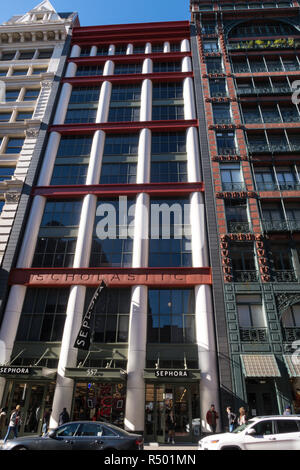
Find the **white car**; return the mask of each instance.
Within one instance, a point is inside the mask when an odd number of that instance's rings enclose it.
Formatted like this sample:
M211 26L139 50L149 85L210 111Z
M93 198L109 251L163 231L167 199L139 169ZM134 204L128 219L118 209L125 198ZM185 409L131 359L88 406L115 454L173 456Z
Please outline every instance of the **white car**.
M256 417L251 419L244 425L240 426L230 433L209 435L199 441L198 446L198 450L300 450L300 415L291 415L289 416L274 416Z

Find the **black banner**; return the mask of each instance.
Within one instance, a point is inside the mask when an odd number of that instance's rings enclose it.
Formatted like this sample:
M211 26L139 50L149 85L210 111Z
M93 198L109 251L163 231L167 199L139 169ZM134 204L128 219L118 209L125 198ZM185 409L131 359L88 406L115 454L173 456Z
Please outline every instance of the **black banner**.
M86 312L83 318L80 330L75 341L74 348L85 350L89 350L91 339L91 319L94 308L101 294L103 294L104 289L107 287L105 282L103 280L96 290L94 294Z

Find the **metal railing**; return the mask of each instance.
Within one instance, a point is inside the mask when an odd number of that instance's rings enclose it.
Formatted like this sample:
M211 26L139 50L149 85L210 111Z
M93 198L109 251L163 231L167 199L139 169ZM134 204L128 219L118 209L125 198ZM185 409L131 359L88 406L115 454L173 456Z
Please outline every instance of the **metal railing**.
M228 229L228 233L248 233L252 231L251 226L252 225L248 222L238 222L228 221L227 224Z
M300 328L298 327L283 327L282 329L283 341L291 343L297 340L300 340Z
M292 93L291 87L287 86L282 86L280 87L272 87L274 88L268 87L251 87L239 89L237 89L237 94L240 95L252 95L271 94Z
M275 272L274 270L272 277L273 277L273 281L276 282L282 283L285 282L289 283L290 282L297 282L297 278L294 271L292 270L276 270Z
M239 153L237 148L235 147L218 147L218 154L221 155L238 155Z
M290 231L299 231L300 229L300 220L282 220L270 221L262 220L262 224L264 232L281 231L285 231L283 232Z
M223 191L238 191L238 192L247 190L247 187L245 183L243 182L222 182L222 187Z
M240 338L242 342L267 342L268 340L268 329L266 328L256 328L252 327L250 328L240 328Z
M246 270L234 270L233 273L233 277L235 282L258 282L259 278L258 272L255 270L250 270L252 271Z
M292 182L286 183L282 183L278 184L273 182L265 182L267 183L261 182L257 182L256 185L258 191L279 191L277 190L286 191L300 190L300 183Z

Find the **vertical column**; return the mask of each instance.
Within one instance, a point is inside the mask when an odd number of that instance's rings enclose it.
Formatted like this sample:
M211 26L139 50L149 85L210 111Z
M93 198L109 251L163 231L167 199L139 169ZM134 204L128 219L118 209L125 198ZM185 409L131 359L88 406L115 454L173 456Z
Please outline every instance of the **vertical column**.
M144 431L145 387L143 373L145 367L146 355L147 323L147 302L148 290L146 286L139 285L134 287L132 291L129 330L128 358L127 371L128 376L127 383L127 390L125 420L125 428L131 431ZM150 203L149 196L144 193L140 193L136 199L135 223L132 267L144 267L148 265L148 255L149 207ZM151 141L151 131L148 129L142 129L139 140L138 164L137 173L137 183L145 183L150 181ZM152 97L152 81L145 79L142 85L141 106L140 121L146 121L151 119ZM146 58L143 65L143 73L151 73L152 69L152 61Z
M164 43L163 52L166 53L172 52L171 51L170 44L171 43L167 41L165 42Z
M190 52L190 44L188 39L185 39L181 41L181 52Z
M126 55L134 54L133 53L133 44L128 44L127 46Z
M96 56L97 54L97 46L93 46L91 47L90 56Z
M70 56L72 58L79 57L81 52L81 50L80 46L76 45L73 45Z
M149 43L146 43L145 50L145 54L151 54L152 50L152 46L151 43L147 42Z
M68 106L73 86L69 83L64 83L60 95L59 100L54 119L53 124L56 125L62 124L64 123ZM74 62L70 62L68 65L65 76L68 78L76 76L77 66Z
M115 45L111 45L113 44L109 45L108 54L109 55L114 55L115 53Z

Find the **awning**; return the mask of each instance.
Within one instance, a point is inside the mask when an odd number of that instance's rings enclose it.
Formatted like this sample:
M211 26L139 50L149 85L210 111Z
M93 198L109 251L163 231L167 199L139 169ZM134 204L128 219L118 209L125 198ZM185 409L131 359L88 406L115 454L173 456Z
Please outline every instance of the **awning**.
M240 356L241 358L244 375L246 377L279 377L281 376L276 360L275 356L273 354L263 355L265 354L254 355L246 354Z
M126 371L122 369L108 368L92 368L78 367L76 368L66 368L65 376L69 378L80 380L99 381L103 380L122 381L127 381L127 375Z
M300 358L297 354L297 356L289 355L283 355L284 361L288 370L289 376L294 378L295 377L300 377Z

